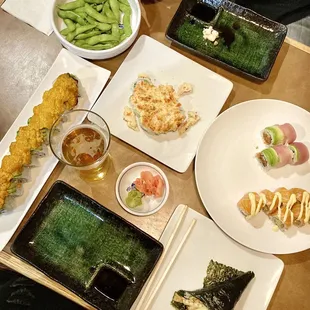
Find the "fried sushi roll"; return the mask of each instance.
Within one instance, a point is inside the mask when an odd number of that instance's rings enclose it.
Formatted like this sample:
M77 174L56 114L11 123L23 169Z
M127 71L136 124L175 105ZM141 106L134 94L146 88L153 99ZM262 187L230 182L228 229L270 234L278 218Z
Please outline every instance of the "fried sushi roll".
M282 199L281 196L277 193L269 191L270 190L264 189L266 190L261 191L260 195L264 194L266 198L266 202L262 209L267 215L274 213L281 204L282 203Z
M280 146L274 146L267 148L256 154L256 158L262 167L268 170L268 169L275 168L279 168L291 163L292 161L292 153L291 149L287 146L282 145Z
M291 164L294 165L300 165L308 161L309 159L309 151L305 144L304 144L300 142L295 142L291 144L290 143L289 147L292 152L292 160Z
M287 143L289 144L295 141L297 136L294 128L291 124L287 123L280 125L275 125L267 127L261 133L264 144L269 145L283 145Z

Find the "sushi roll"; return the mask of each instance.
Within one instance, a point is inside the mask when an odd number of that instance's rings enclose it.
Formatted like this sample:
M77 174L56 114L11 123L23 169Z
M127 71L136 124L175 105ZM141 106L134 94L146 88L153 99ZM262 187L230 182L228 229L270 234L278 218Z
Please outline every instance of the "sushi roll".
M254 216L257 215L264 206L266 203L266 199L265 195L260 195L254 192L250 192L246 194L245 194L241 200L237 203L237 205L240 211L246 218L247 219L249 219Z
M293 225L294 221L294 214L292 211L293 206L297 203L296 195L292 193L288 201L284 207L284 202L282 207L279 207L277 212L271 216L271 219L276 226L281 230L284 231L288 229Z
M300 193L301 189L294 189L294 192L298 193L296 195L297 202L296 202L291 209L292 213L293 211L294 219L294 225L300 227L305 225L306 223L305 219L306 217L307 208L309 204L310 196L308 192L307 191L303 191L302 193L302 197L300 197Z
M294 165L300 165L308 161L309 159L309 151L305 144L304 144L300 142L295 142L291 144L290 143L289 147L292 152L292 160L291 164Z
M174 293L173 299L171 303L176 309L185 310L190 310L194 309L198 310L222 310L233 309L240 298L245 289L249 283L254 277L254 273L249 271L239 276L233 278L221 283L212 285L195 291L190 291L180 290Z
M262 209L267 215L270 214L271 214L277 210L278 205L281 205L282 201L281 197L280 195L266 189L262 191L261 190L260 195L265 195L266 199L266 203L263 207Z
M262 137L264 144L269 145L283 145L287 143L289 144L295 141L297 136L294 128L291 124L287 123L280 125L275 125L267 127L262 131Z
M278 146L274 146L267 148L256 154L256 158L262 167L266 169L277 168L279 168L291 163L292 161L292 152L290 148L287 146L282 145Z

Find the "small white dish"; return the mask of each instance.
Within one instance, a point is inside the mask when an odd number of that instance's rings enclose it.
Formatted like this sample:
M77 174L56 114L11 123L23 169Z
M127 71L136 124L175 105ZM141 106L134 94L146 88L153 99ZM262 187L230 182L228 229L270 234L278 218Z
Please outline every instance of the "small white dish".
M112 134L178 172L184 173L187 169L195 156L199 142L206 130L217 116L231 91L233 86L232 82L178 53L172 49L143 34L138 40L98 100L93 110L104 118L109 125ZM181 137L175 132L159 135L149 135L144 130L134 131L129 128L123 118L123 111L132 94L133 86L137 79L139 74L146 74L151 77L155 84L171 84L175 89L184 82L193 84L193 93L180 98L180 102L186 111L197 111L201 120Z
M122 53L132 45L136 38L138 34L140 26L141 18L141 12L140 5L138 0L128 0L132 10L131 21L132 32L131 36L126 39L118 45L110 49L104 50L89 50L78 47L66 40L59 32L66 27L64 22L57 14L57 5L64 3L71 2L71 0L54 0L53 8L51 14L51 21L53 30L61 43L65 47L71 52L81 57L94 60L97 59L101 60L111 58L116 56Z
M117 180L116 185L116 196L118 201L123 208L128 212L135 215L140 216L146 216L155 213L160 210L167 200L169 193L169 183L167 178L165 174L161 169L154 165L150 163L144 162L137 162L126 167L120 174ZM127 188L131 186L134 181L139 178L142 171L149 171L154 175L152 176L159 175L163 179L165 186L163 196L157 199L153 197L148 197L144 196L142 200L143 204L135 208L130 208L127 206L125 201L128 194Z

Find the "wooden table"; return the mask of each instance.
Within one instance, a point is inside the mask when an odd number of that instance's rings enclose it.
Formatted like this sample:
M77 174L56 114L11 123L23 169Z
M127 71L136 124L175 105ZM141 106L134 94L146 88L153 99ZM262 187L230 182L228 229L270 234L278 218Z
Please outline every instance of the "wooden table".
M67 169L59 163L38 196L18 230L22 227L55 180L60 179L65 181L127 219L158 239L176 206L181 203L187 204L192 208L201 213L207 215L197 192L194 177L193 163L184 174L179 174L156 162L146 155L117 139L112 138L111 153L113 160L113 165L105 181L94 184L88 184L69 174ZM1 82L0 95L1 108L0 119L0 137L1 139L38 85L55 59L61 47L54 34L48 37L4 12L0 10L0 78ZM223 111L236 104L249 99L266 98L275 98L291 102L310 111L310 49L291 40L287 40L282 47L268 81L262 84L254 83L191 55L187 52L171 46L172 48L232 81L234 85L233 90L222 110ZM124 167L136 161L148 161L156 164L164 170L170 182L171 192L168 200L164 208L154 215L143 218L135 217L127 213L118 205L114 193L114 186L117 176ZM305 310L310 308L310 250L295 254L278 256L285 264L284 271L268 309L273 310L292 309ZM179 0L167 0L159 2L155 0L143 4L140 34L147 34L170 47L170 42L165 39L165 31L179 4ZM69 291L10 253L10 246L16 235L16 233L0 255L0 262L71 299L88 309L94 309ZM127 51L121 55L111 60L95 61L96 64L110 70L114 74L128 53Z

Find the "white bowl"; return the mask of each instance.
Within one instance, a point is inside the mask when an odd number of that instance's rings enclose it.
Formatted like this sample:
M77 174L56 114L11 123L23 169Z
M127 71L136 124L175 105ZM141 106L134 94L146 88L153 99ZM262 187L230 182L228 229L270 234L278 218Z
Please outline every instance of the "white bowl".
M132 45L138 34L139 29L141 20L141 12L139 2L138 0L128 0L132 10L131 21L132 33L130 37L126 38L123 42L116 46L110 49L106 50L89 50L78 47L71 43L66 40L59 32L66 27L63 21L57 14L57 5L73 1L74 0L54 0L51 19L53 30L63 46L73 53L81 57L89 59L106 59L114 57L122 53Z
M126 167L120 174L117 180L115 190L117 199L121 206L128 212L135 215L140 216L145 216L150 215L160 210L166 202L168 198L169 194L169 185L168 180L164 172L158 167L150 163L144 162L137 162ZM135 208L131 208L127 207L125 200L128 193L127 189L132 183L136 178L139 178L142 171L150 171L154 175L160 175L164 182L165 187L164 191L163 196L157 199L152 197L143 198L143 204Z

